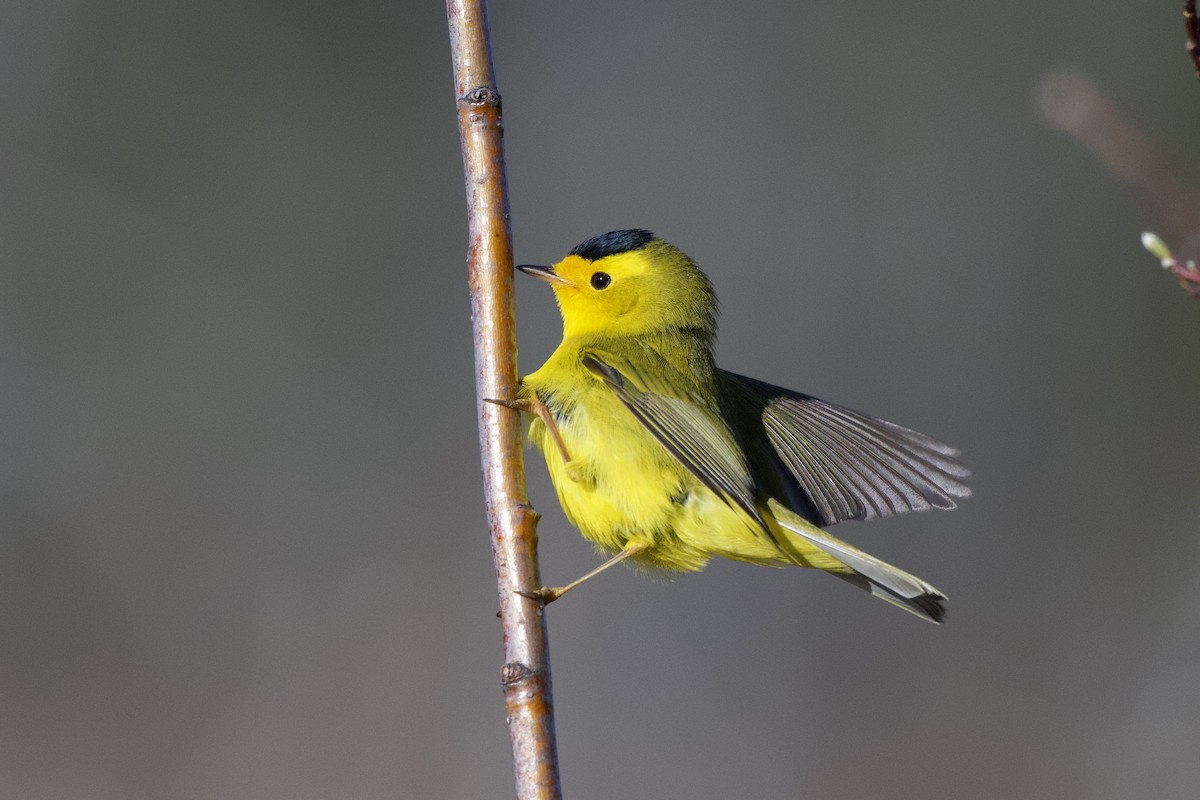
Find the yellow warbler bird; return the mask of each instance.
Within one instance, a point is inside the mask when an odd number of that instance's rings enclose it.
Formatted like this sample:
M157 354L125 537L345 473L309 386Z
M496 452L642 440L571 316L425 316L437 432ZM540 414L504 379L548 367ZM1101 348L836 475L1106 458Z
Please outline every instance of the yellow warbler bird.
M531 594L548 603L609 566L626 559L649 569L680 572L701 570L713 555L771 566L794 565L821 569L935 623L943 621L945 596L929 584L834 537L820 528L848 519L867 519L932 508L951 509L971 492L961 481L971 472L955 459L957 451L921 433L802 394L718 369L713 360L717 303L710 281L685 253L643 229L608 232L583 242L553 267L522 265L517 269L550 283L563 318L563 341L542 367L523 378L517 399L503 404L534 414L528 435L543 453L565 515L588 539L613 558L565 588L542 588Z

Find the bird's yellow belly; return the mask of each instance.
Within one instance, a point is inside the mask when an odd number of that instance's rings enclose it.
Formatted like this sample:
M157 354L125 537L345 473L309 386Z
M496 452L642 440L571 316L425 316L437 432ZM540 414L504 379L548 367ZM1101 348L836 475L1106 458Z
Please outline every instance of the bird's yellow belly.
M588 539L607 551L617 551L637 542L652 545L671 528L673 496L682 492L690 477L653 442L624 408L614 409L630 417L629 423L611 415L585 411L580 404L573 408L569 417L559 417L558 429L571 460L566 462L541 420L534 420L530 435L539 446L566 516Z
M779 552L758 534L748 519L704 486L656 441L624 407L607 397L575 406L570 414L559 417L559 431L571 460L566 462L542 420L534 419L529 435L545 456L550 476L565 514L582 535L606 552L615 553L633 544L645 544L646 551L634 559L643 567L671 571L694 571L703 568L713 554L762 563L778 560Z

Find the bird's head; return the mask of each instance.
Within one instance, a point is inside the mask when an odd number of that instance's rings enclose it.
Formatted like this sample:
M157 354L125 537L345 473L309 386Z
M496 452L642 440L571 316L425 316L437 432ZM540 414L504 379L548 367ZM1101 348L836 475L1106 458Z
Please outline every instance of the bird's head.
M698 332L711 339L715 335L717 303L710 281L685 253L646 230L631 229L610 232L591 238L574 248L564 259L550 267L522 265L517 268L551 284L563 318L565 337L587 334L622 335L641 335L675 330Z

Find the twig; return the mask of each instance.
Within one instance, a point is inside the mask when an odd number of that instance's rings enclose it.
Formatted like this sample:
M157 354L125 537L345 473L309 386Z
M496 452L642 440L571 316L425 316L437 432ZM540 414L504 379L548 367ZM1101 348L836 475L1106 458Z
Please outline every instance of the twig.
M1045 119L1082 142L1117 177L1138 191L1154 212L1157 226L1168 239L1179 243L1184 259L1177 259L1168 253L1165 257L1146 243L1163 265L1173 273L1184 289L1194 296L1198 296L1200 275L1188 257L1200 251L1200 190L1180 177L1181 170L1169 164L1146 134L1123 116L1114 103L1084 76L1070 72L1056 72L1043 79L1037 89L1038 104ZM1194 17L1189 17L1189 31L1195 23Z
M513 753L517 795L520 800L560 800L560 796L546 627L540 604L515 592L536 590L541 585L537 560L536 512L529 506L525 490L519 414L484 399L514 399L517 385L512 256L503 148L500 98L495 81L485 0L446 0L467 196L469 232L469 276L476 362L476 381L484 487L498 587L505 655L502 678Z
M1164 242L1155 233L1147 232L1142 234L1142 242L1144 247L1159 260L1163 268L1171 272L1178 280L1181 288L1193 297L1200 298L1200 267L1192 260L1182 261L1176 258Z
M1085 76L1072 72L1054 72L1043 79L1037 88L1037 98L1040 110L1047 121L1078 139L1118 178L1135 189L1151 207L1157 218L1157 225L1172 240L1182 241L1200 229L1200 195L1194 187L1180 178L1181 169L1170 165L1146 133L1126 118L1111 100Z
M1200 22L1197 17L1196 8L1196 0L1186 0L1184 11L1185 24L1187 32L1187 49L1191 57L1198 76L1200 76Z

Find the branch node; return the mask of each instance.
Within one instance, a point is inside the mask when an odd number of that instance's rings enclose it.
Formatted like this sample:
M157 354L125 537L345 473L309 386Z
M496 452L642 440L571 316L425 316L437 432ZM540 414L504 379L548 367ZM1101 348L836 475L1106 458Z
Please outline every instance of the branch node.
M532 504L526 502L521 503L516 503L514 507L517 514L521 517L522 521L528 520L531 525L536 526L537 522L541 520L541 515Z
M490 86L481 86L463 95L459 102L474 106L492 106L499 109L501 105L501 98L498 92Z
M503 666L501 674L501 684L505 687L510 687L520 682L531 679L540 677L539 671L533 669L525 664L518 662L509 662Z

